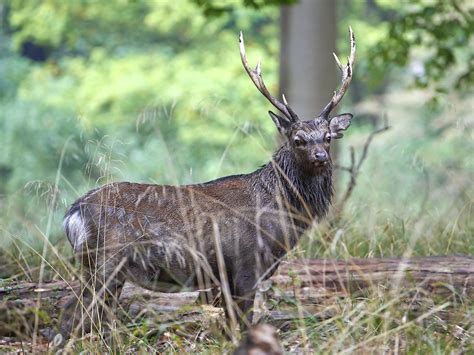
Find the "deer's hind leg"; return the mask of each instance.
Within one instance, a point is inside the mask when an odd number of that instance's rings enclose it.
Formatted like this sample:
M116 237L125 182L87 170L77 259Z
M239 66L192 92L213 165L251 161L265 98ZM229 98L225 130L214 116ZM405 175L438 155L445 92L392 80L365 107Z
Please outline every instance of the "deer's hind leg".
M125 260L118 257L110 255L105 249L95 253L88 252L83 254L79 257L82 262L81 279L81 286L80 293L72 295L65 305L60 326L60 332L64 339L68 339L70 336L75 335L81 336L92 331L101 333L108 328L108 323L113 320L123 286L125 282L125 275L123 271Z

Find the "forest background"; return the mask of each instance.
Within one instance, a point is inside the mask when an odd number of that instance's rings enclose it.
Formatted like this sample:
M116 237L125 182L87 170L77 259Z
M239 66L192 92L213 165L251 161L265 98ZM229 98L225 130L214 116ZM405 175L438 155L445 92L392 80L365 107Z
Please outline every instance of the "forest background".
M29 1L13 0L0 3L0 278L37 279L39 263L58 265L56 252L67 258L73 254L62 230L62 218L69 204L90 189L110 181L122 180L164 184L186 184L210 180L222 176L252 171L268 161L278 141L275 129L268 115L269 105L250 82L241 65L238 49L238 32L243 31L251 63L262 57L265 79L273 93L278 93L281 26L279 5L295 1L259 1L255 0L211 2L197 0L151 1ZM356 188L336 224L324 226L310 234L296 252L299 257L357 257L461 254L474 255L474 221L472 217L474 162L473 146L474 22L473 2L432 0L402 1L378 0L356 1L334 1L337 17L336 49L342 59L348 51L347 27L351 25L358 39L355 79L339 110L355 113L353 124L339 146L338 166L349 166L351 145L359 158L368 135L387 118L391 129L375 137L357 180ZM337 196L342 196L350 176L343 170L338 170ZM44 278L56 278L58 273L47 267ZM328 100L334 88L331 84L322 95ZM331 50L317 55L331 57Z

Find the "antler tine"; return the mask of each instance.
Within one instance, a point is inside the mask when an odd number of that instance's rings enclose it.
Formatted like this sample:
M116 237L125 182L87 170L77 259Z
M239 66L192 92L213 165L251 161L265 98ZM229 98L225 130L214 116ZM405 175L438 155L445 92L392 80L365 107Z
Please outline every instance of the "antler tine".
M331 112L339 103L343 97L349 86L352 79L353 73L353 66L355 58L356 48L355 36L351 27L349 27L350 41L350 54L347 60L346 66L343 66L335 53L333 53L336 63L342 73L342 77L341 86L339 90L335 91L331 100L324 108L318 116L328 119Z
M296 120L297 116L294 112L286 103L282 103L270 94L263 81L261 69L261 60L259 60L255 68L256 69L252 69L248 63L246 56L244 41L242 32L240 32L239 41L241 61L247 73L254 84L261 93L266 97L268 101L284 115L288 120L292 122Z

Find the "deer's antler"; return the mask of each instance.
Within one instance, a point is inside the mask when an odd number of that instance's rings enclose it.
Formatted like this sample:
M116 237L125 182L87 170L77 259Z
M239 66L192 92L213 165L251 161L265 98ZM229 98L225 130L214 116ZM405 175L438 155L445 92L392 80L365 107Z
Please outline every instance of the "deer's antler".
M263 81L261 67L261 61L259 60L255 68L256 69L252 69L249 64L246 57L244 41L242 32L240 32L239 40L240 52L242 63L246 71L254 84L261 93L266 97L268 101L284 115L290 122L294 122L298 120L298 117L294 111L290 108L286 102L285 98L283 97L284 102L280 102L280 101L270 94Z
M349 86L352 79L353 73L353 66L355 58L356 46L355 37L351 27L349 27L350 41L350 54L347 60L346 66L343 66L335 53L333 53L336 62L342 74L342 79L341 86L337 92L335 90L331 100L324 108L318 116L329 120L329 115L333 109L337 106L343 97Z

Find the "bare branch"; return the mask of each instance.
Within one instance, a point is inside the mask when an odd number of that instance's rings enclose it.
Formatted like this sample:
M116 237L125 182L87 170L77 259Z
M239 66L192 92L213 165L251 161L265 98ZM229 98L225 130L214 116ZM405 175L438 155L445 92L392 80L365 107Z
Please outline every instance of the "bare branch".
M336 168L340 170L346 171L350 173L350 179L346 190L342 198L337 205L336 210L336 215L340 216L343 209L345 205L351 196L354 189L357 183L357 178L360 172L363 163L367 157L369 147L375 136L390 129L388 122L386 117L384 117L384 124L382 127L375 130L370 133L365 142L362 151L360 158L356 161L354 148L350 146L351 154L351 162L349 167L336 166Z

